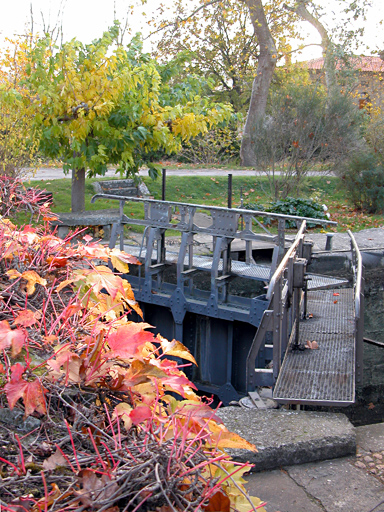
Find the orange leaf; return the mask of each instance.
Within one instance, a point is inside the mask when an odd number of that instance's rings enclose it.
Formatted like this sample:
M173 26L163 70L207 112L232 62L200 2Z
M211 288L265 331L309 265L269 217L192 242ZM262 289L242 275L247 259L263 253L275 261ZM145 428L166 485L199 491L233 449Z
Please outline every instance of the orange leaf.
M52 485L52 490L48 495L47 497L40 498L35 504L32 510L34 512L42 511L47 510L47 508L51 506L58 498L60 498L62 493L56 483L50 485ZM70 491L69 493L65 493L65 497L71 495Z
M107 291L114 300L118 291L124 294L124 289L121 277L114 274L108 267L101 265L93 267L95 269L84 272L83 275L86 276L86 283L91 286L92 286L95 293L99 293L103 288Z
M167 373L153 364L145 363L139 360L134 359L129 367L125 373L124 378L124 385L128 387L132 387L142 383L148 382L152 376L152 378L163 380L162 379L167 377Z
M110 251L110 256L113 267L117 269L119 272L128 273L129 269L128 265L129 263L134 264L140 264L139 260L135 257L128 254L115 248Z
M47 282L47 281L39 276L35 271L31 270L30 271L26 271L22 273L22 277L27 281L27 290L26 290L28 295L32 295L35 291L35 285L38 284L43 285L41 286L46 286Z
M57 257L49 256L48 258L47 256L46 262L52 267L62 268L66 266L68 262L68 259L64 257Z
M132 424L132 420L130 416L131 410L132 412L132 407L128 404L124 402L122 402L116 406L113 413L113 418L119 417L118 418L122 419L122 420L127 431L131 428Z

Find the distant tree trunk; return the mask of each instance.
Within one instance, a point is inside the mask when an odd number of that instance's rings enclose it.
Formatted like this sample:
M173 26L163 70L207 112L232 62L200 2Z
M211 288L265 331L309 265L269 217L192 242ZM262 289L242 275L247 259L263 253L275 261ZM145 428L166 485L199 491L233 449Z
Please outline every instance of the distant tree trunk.
M290 11L294 12L300 16L304 20L309 22L318 32L321 38L321 44L324 61L325 80L328 93L329 95L337 85L336 74L333 50L333 46L326 29L322 23L308 11L306 6L307 0L300 0L293 9L285 5L285 8Z
M73 213L79 213L85 211L85 168L80 169L72 169L72 178L71 201L71 208Z
M262 2L261 0L243 0L249 8L252 23L255 32L257 36L260 50L258 60L257 74L253 82L251 97L246 122L244 127L240 152L241 163L245 166L251 166L255 165L255 156L252 141L252 134L256 127L258 121L265 116L267 102L269 90L277 60L277 52L274 40L269 29Z

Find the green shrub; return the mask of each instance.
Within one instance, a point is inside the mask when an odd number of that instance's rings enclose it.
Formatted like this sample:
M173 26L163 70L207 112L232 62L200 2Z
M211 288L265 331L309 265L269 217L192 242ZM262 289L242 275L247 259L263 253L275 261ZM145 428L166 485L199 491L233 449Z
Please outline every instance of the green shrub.
M243 205L243 209L259 211L266 211L264 206L258 203L246 203Z
M278 213L280 214L314 218L323 220L328 218L326 211L327 207L318 203L312 199L307 199L287 197L286 199L273 202L271 202L269 207L265 210L268 212ZM296 221L286 221L287 227L296 227ZM307 223L307 227L314 227L316 223Z
M302 194L305 187L306 177L311 169L319 169L326 165L328 172L336 169L356 151L360 151L363 143L361 125L364 116L353 103L351 98L342 94L327 96L324 90L315 84L291 84L271 93L266 116L255 125L252 137L256 167L268 176L271 198L275 200L286 198L293 194Z
M356 208L363 210L369 213L379 213L384 211L384 164L374 152L366 152L357 155L350 161L348 166L345 166L340 174L343 184L349 192L351 200Z

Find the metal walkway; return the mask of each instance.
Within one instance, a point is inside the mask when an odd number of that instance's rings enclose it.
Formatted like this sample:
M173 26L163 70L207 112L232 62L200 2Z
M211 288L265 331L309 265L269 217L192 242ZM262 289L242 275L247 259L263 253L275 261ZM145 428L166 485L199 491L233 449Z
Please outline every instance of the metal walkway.
M319 349L292 350L293 339L289 345L285 355L273 394L274 399L281 403L286 403L324 405L347 405L353 403L355 399L355 325L353 289L346 289L315 291L308 293L308 311L310 317L300 322L299 342L303 348L308 342L316 341Z
M265 282L269 282L271 275L271 265L263 265L252 263L247 264L241 261L232 260L231 265L231 275ZM308 273L308 290L314 290L325 289L344 286L348 284L348 279L333 277ZM194 255L193 262L193 269L204 271L211 271L213 263L212 256ZM141 248L136 245L132 245L124 243L124 251L136 257L143 262L147 259L146 248ZM165 255L165 264L170 265L177 265L179 253L172 250L166 250ZM219 258L218 271L223 272L223 259ZM156 260L156 250L152 249L151 260ZM184 257L184 265L188 265L188 256Z

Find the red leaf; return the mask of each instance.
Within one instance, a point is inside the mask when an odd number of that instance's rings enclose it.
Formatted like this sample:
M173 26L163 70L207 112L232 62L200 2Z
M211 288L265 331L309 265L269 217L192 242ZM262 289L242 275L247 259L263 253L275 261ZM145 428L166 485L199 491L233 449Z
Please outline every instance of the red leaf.
M62 314L63 319L65 320L72 316L76 314L83 309L81 304L69 304L64 310Z
M0 350L2 350L11 346L12 346L12 355L15 356L20 352L22 347L25 342L26 338L26 334L20 329L11 329L8 321L4 320L0 322Z
M15 326L16 325L21 325L25 327L29 327L38 322L38 321L41 317L41 313L39 311L33 312L29 310L22 310L18 315L14 321Z
M46 408L44 394L46 391L43 387L38 379L31 382L21 379L25 369L19 362L11 367L11 381L4 386L10 409L13 409L17 401L22 397L24 401L25 411L25 416L28 416L35 411L45 414Z
M111 358L119 357L125 359L137 356L138 349L147 342L153 342L154 337L153 333L148 332L143 329L147 326L147 324L136 323L132 323L120 327L108 337L108 344L112 351L108 353L108 357Z
M131 411L129 415L132 421L133 425L136 425L145 421L151 418L152 417L152 413L151 409L147 406L146 405L142 405L135 408Z
M161 381L163 385L168 387L180 394L183 397L185 397L185 386L190 388L197 389L194 384L189 381L185 375L182 374L178 375L170 375L166 378L163 378Z

